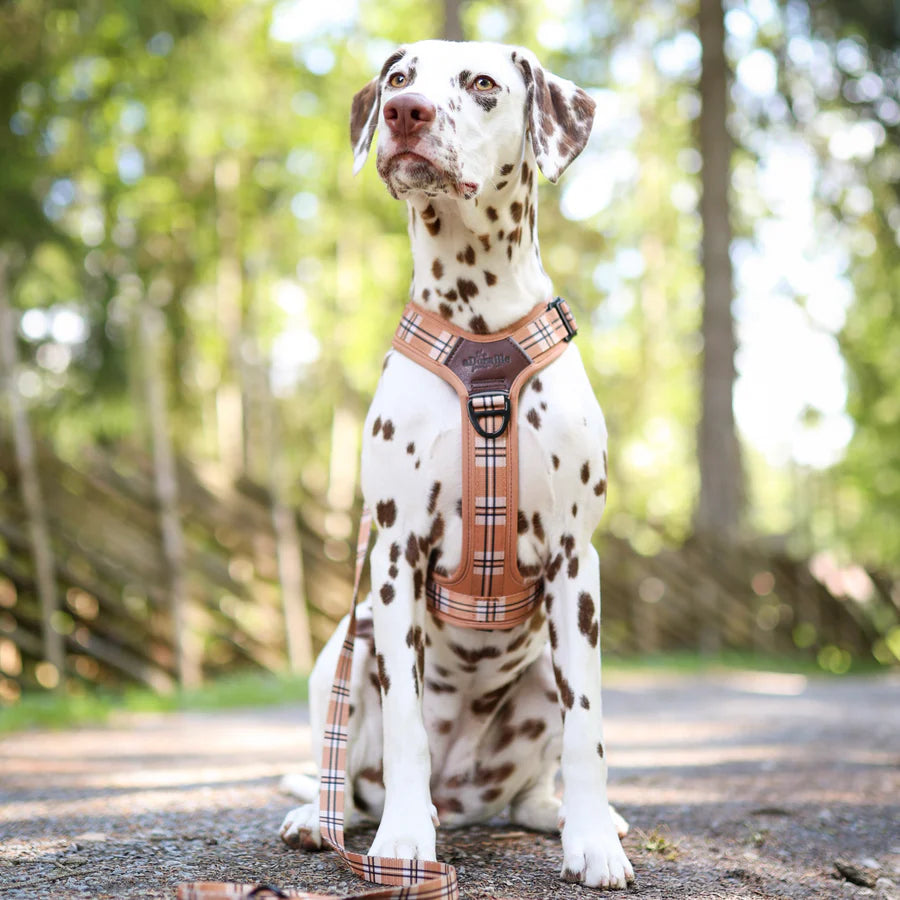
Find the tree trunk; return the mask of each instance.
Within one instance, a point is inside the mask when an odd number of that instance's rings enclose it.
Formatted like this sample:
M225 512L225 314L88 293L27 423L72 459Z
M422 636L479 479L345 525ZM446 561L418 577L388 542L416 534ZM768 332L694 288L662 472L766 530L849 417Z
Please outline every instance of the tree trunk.
M143 376L152 445L154 480L172 620L173 638L179 683L183 687L195 687L202 680L198 655L190 635L188 615L188 595L185 570L185 543L178 506L177 470L168 423L165 380L159 336L163 326L160 311L152 307L146 298L142 298L138 313L138 328Z
M443 4L444 22L441 34L443 39L451 41L460 41L464 40L461 16L461 12L462 0L444 0Z
M55 629L53 620L58 610L58 597L55 576L55 565L31 430L16 380L18 367L15 318L7 296L6 270L8 261L0 250L0 376L10 413L17 468L19 473L22 502L26 513L29 539L41 612L43 651L45 661L53 666L53 671L38 672L39 683L48 688L62 687L65 671L65 652L63 635Z
M729 74L724 52L725 33L722 0L700 0L699 29L702 51L700 143L702 158L702 196L701 200L703 284L704 297L702 330L704 341L701 393L702 408L698 434L698 452L700 475L700 495L694 523L698 536L722 540L733 539L738 533L744 496L742 467L733 411L736 345L731 307L733 290L730 251L731 238L729 196L731 142L726 123Z

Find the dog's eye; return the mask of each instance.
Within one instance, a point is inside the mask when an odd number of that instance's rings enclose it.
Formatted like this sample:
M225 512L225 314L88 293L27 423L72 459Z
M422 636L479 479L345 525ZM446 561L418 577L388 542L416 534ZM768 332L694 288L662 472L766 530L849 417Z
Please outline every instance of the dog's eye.
M394 73L389 79L389 84L391 87L398 88L402 87L406 83L407 79L405 75L401 73Z
M481 91L490 91L497 87L496 83L490 76L484 75L480 75L475 78L473 84L476 90Z

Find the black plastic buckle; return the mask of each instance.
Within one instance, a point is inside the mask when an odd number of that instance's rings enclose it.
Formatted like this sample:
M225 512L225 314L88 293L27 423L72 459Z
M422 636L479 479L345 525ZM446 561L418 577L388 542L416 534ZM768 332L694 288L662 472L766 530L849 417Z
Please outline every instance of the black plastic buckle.
M277 888L266 884L259 884L245 895L245 899L250 898L260 897L265 894L271 894L277 898L288 898L289 895Z
M509 423L511 407L508 393L497 391L488 391L469 395L467 407L470 420L477 433L485 438L494 439L502 435ZM503 410L485 409L475 410L473 400L480 397L489 397L491 396L502 396L504 403ZM500 415L502 419L498 429L494 431L489 431L482 426L480 420Z
M568 317L563 312L561 305L564 301L562 297L558 297L548 304L548 309L554 309L559 316L567 332L567 336L563 338L563 342L570 342L577 334L577 329L573 328L569 321Z

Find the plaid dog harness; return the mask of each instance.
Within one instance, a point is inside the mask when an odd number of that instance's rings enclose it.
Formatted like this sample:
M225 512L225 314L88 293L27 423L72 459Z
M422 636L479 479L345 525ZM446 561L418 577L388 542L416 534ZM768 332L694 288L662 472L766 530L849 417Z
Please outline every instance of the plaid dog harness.
M480 629L507 629L526 620L543 596L543 580L525 581L518 570L516 554L518 502L517 416L519 393L525 381L561 354L576 332L574 318L565 301L560 298L540 306L504 331L483 336L464 332L439 317L412 304L406 306L392 346L447 381L460 397L463 430L463 553L457 572L443 579L429 572L426 589L430 610L445 622ZM364 508L359 530L351 613L332 684L320 768L319 823L323 840L331 845L360 878L389 887L354 895L347 900L459 900L456 868L441 862L370 856L347 850L344 844L344 807L350 691L359 589L371 535L371 513ZM289 897L304 900L331 900L330 895L280 890L267 885L204 882L178 885L177 900L249 900L253 898Z
M559 355L576 332L574 318L566 302L559 297L551 303L538 305L525 317L502 332L484 335L462 331L438 316L409 303L391 344L396 350L441 377L456 391L460 400L462 424L462 509L463 533L461 562L452 576L427 575L426 590L429 607L437 618L455 625L479 629L507 629L526 621L543 597L543 579L524 580L517 563L518 509L518 401L522 385Z

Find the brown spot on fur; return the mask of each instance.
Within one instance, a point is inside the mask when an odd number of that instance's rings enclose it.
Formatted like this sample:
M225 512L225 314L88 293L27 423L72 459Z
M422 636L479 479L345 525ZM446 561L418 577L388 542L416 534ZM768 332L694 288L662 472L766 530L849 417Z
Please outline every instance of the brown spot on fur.
M478 236L483 248L484 252L490 251L491 247L490 239L490 235L486 233Z
M395 599L395 589L390 583L384 583L380 590L380 595L382 602L386 605L390 604Z
M406 448L406 453L409 455L413 455L415 451L415 445L413 442L409 442Z
M578 509L577 503L573 503L572 507L571 508L571 513L573 517L577 517Z
M396 519L396 505L393 499L383 501L379 501L376 505L376 518L379 525L383 527L391 527L394 523Z
M514 728L507 727L500 730L494 745L494 751L498 753L507 748L512 743L516 736L516 732Z
M606 491L606 487L607 487L605 479L602 479L594 486L593 491L596 496L602 496Z
M382 421L379 415L375 420L373 424L372 431L372 436L377 436L381 430L382 426Z
M468 663L476 663L484 659L495 658L501 655L502 651L498 647L490 645L476 649L469 649L461 645L455 643L451 643L448 648L459 658Z
M503 790L497 786L484 791L481 795L481 800L484 802L491 802L499 798L503 794Z
M489 271L485 270L484 274L486 285L490 287L494 286L497 282L497 276Z
M521 182L525 185L528 181L530 169L527 163L523 163L521 173Z
M601 742L597 744L597 752L600 758L604 758L604 748L602 742Z
M405 555L405 557L410 566L414 567L417 564L419 556L419 549L418 542L414 534L410 533L408 537Z
M478 315L471 318L469 322L469 330L477 334L487 334L489 330L487 324L481 315Z
M474 250L471 245L467 245L467 246L464 252L464 259L467 265L474 265L476 259L476 255Z
M528 412L526 417L528 422L538 431L541 427L541 419L539 414L536 409L532 408Z
M461 801L455 797L450 798L441 798L435 800L435 804L440 814L445 813L456 813L460 814L464 812L464 807Z
M508 182L505 180L498 183L497 182L496 188L497 190L501 190L507 186Z
M570 559L575 546L575 538L570 534L564 534L560 541L560 546L564 549L566 557Z
M583 484L587 484L589 480L590 476L590 469L589 462L586 461L583 465L580 472L581 480Z
M401 550L399 543L394 542L391 546L389 553L389 558L392 563L396 562L399 558ZM410 452L408 448L407 452Z
M389 567L388 574L391 579L396 579L399 570L395 564L393 564Z
M531 386L534 391L540 393L543 389L543 385L541 379L538 377L534 377L531 382Z
M391 420L386 420L383 425L382 431L382 435L385 441L389 441L392 440L394 433L394 426Z
M559 470L560 461L558 457L554 453L551 458L554 470Z
M550 640L551 648L555 650L558 645L558 637L556 629L554 624L551 620L548 624L549 640Z
M446 683L438 682L431 680L426 680L426 687L434 693L456 693L457 689L454 685Z
M535 512L532 517L532 525L535 535L539 541L543 542L545 539L545 534L541 517L540 512Z
M513 221L517 223L521 221L522 216L523 212L523 207L520 202L516 201L511 204L510 211Z
M572 709L574 702L574 695L570 685L563 675L561 670L554 662L553 669L555 678L560 697L565 708Z
M447 320L451 319L453 315L453 310L451 305L445 303L441 303L439 307L439 311L442 317Z
M439 481L435 481L432 486L429 495L427 511L429 515L434 513L441 487L441 483Z
M563 561L563 557L562 553L558 553L554 559L548 564L546 571L548 580L553 581L561 568Z
M484 767L479 764L476 767L473 783L480 786L492 783L498 783L507 779L515 770L515 765L511 762L507 762L493 768Z
M567 572L569 578L572 579L576 578L579 570L579 560L577 556L573 557L569 560Z
M440 259L435 258L432 265L432 272L433 276L436 280L440 280L443 277L444 271L443 265Z
M511 687L511 684L505 684L475 700L471 703L471 710L474 715L486 715L491 713L495 710Z
M504 672L509 672L518 668L524 660L524 657L516 657L501 666L499 671Z
M450 733L453 729L455 723L451 720L439 720L435 723L435 727L438 733L445 735Z
M359 772L357 777L363 780L382 786L384 786L383 775L383 769L382 765L377 767L366 767Z
M580 699L580 704L583 709L588 710L590 709L590 703L589 699L586 695L582 695Z
M596 610L594 602L590 594L586 592L580 592L578 600L578 623L579 631L585 635L589 635L596 616Z
M485 211L488 217L491 221L497 221L498 217L497 210L493 207L488 206Z
M378 653L376 657L378 669L378 681L381 689L386 696L388 692L391 684L390 679L386 671L384 656Z
M456 283L460 298L465 302L468 303L471 297L473 297L478 294L478 288L476 284L470 280L459 278Z
M423 220L433 219L436 215L433 204L429 204L426 208L421 214Z
M518 510L517 515L517 530L518 534L523 534L527 532L529 527L527 517L521 510Z
M441 221L438 217L432 221L425 223L427 228L429 232L432 236L436 236L440 231L441 225Z
M546 723L541 719L526 719L519 727L519 733L528 739L535 740L540 737L546 729Z
M545 593L544 601L545 603L545 607L548 613L552 610L554 599L553 595L549 593Z
M507 646L506 651L509 653L518 650L525 642L528 638L528 632L524 632Z
M514 164L506 164L501 167L500 172L501 175L504 176L508 175L512 172L514 168Z
M423 590L424 576L421 569L416 569L413 576L414 594L414 600L421 600Z

